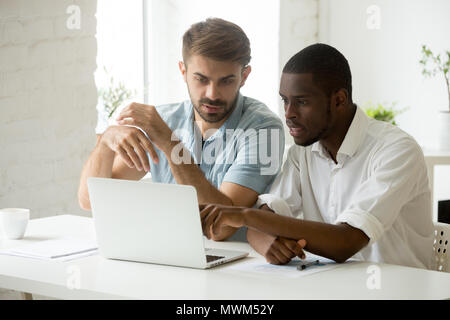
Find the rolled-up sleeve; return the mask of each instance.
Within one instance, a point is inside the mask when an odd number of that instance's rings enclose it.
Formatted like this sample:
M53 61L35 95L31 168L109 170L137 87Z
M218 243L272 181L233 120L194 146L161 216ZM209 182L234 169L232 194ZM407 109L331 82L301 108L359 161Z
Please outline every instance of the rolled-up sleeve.
M372 214L370 212L354 210L350 209L351 210L347 210L337 217L336 223L346 223L364 232L368 236L370 240L369 245L373 243L379 239L384 232L384 228L381 222Z
M426 176L426 169L422 152L419 146L415 142L410 139L404 139L403 141L386 147L376 153L369 178L361 183L353 197L351 205L340 214L336 219L335 223L346 223L363 231L370 239L369 246L382 237L383 233L389 229L397 218L403 206L417 195L418 187L418 181L425 181L422 183L428 183ZM417 179L418 176L423 176L424 180ZM429 214L426 211L422 214Z
M256 130L249 136L243 136L239 138L238 145L239 145L237 155L233 163L224 176L223 182L231 182L251 189L255 191L259 194L266 192L271 185L280 170L284 148L284 134L281 126L277 125Z

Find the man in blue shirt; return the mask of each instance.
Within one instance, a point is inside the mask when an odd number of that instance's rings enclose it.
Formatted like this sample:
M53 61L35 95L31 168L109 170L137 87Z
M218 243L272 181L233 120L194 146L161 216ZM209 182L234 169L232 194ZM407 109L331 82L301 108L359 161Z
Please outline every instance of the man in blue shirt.
M196 187L199 203L213 203L249 207L253 206L258 196L269 187L279 170L284 150L284 134L281 120L262 103L249 97L242 96L239 92L251 71L249 41L242 29L235 24L216 18L192 25L183 37L183 62L179 62L179 67L186 83L191 100L157 107L132 102L117 117L118 125L110 126L98 140L97 145L83 168L78 195L80 206L86 210L90 210L86 181L89 176L139 180L150 170L154 182L186 184ZM225 227L213 239L220 240L229 238L237 228Z

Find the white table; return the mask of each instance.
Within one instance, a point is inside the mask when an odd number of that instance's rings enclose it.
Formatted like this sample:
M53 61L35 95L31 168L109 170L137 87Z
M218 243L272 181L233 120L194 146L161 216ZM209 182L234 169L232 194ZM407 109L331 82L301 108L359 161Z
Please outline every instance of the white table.
M15 290L64 299L247 299L450 299L450 274L386 264L376 264L380 269L381 288L369 290L366 284L369 276L366 269L374 263L356 262L341 265L335 269L297 278L287 278L281 275L270 276L234 270L229 266L239 263L238 261L207 270L203 270L110 260L97 255L66 262L55 262L10 256L0 255L0 287ZM65 215L31 220L24 240L1 240L0 249L9 248L31 242L65 236L73 236L95 238L92 218ZM248 259L265 260L252 250L247 243L213 242L207 240L207 246L251 251ZM72 281L75 273L80 274L79 289Z

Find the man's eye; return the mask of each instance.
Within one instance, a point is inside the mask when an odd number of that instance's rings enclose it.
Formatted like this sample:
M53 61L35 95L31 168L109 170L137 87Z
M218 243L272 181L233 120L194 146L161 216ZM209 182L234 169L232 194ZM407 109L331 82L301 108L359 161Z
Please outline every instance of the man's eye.
M234 79L226 79L222 81L223 83L224 84L229 85L227 84L232 84L234 81Z
M202 83L206 83L207 81L207 79L203 78L196 78L196 80Z
M287 99L283 98L281 98L281 102L282 100L283 104L287 104L288 103Z
M309 102L306 100L302 99L298 99L297 102L299 105L305 105Z

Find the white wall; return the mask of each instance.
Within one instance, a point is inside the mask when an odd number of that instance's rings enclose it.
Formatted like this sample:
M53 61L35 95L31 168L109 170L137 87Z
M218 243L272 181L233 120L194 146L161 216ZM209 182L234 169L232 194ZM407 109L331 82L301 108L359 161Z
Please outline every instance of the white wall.
M435 51L450 50L450 20L448 16L450 9L450 1L442 0L408 0L346 0L336 1L322 0L328 12L327 27L320 40L336 47L348 58L353 76L354 98L357 103L362 104L368 101L379 102L398 102L398 107L409 107L410 109L399 117L399 126L414 136L420 144L432 148L436 147L437 128L436 123L439 109L447 109L448 99L443 76L425 80L421 73L422 69L418 62L421 57L421 44L427 44ZM380 29L371 29L367 28L367 21L370 16L366 11L372 4L380 8Z
M35 218L65 213L84 214L78 206L77 197L77 188L82 165L95 144L95 136L93 132L96 120L96 106L97 94L93 74L96 67L95 13L96 9L96 0L58 0L36 1L0 0L0 7L0 208L9 207L23 207L31 209L31 217ZM70 15L66 13L67 6L77 4L81 14L80 29L69 30L65 24Z
M321 0L320 12L321 22L320 41L334 46L346 56L349 62L353 77L353 97L356 103L363 104L368 101L379 102L398 102L398 107L410 107L407 111L398 118L399 127L411 134L424 147L434 149L439 147L438 141L439 129L438 111L448 108L448 99L444 78L440 75L433 79L423 77L421 65L417 62L421 59L421 44L427 44L435 53L450 49L450 18L450 1L444 0L394 0L345 0L337 1ZM450 199L450 166L437 167L435 174L435 200ZM380 10L380 29L370 29L366 26L369 15L366 9L375 4ZM450 148L450 140L446 146Z

